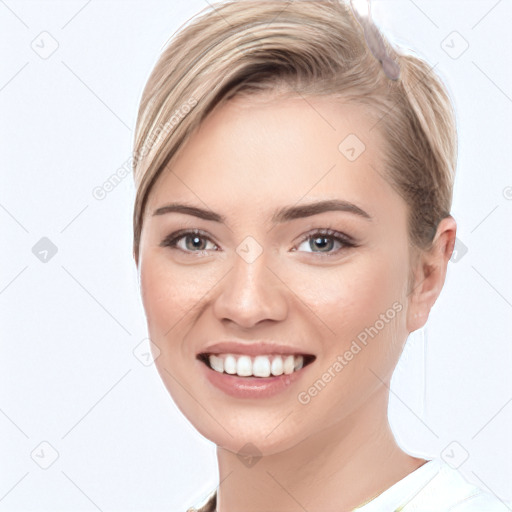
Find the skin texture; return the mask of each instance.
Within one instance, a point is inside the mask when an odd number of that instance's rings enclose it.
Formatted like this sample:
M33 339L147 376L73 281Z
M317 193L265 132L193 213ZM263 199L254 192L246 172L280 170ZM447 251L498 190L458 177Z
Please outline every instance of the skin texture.
M217 445L220 483L217 506L218 512L295 511L303 507L310 512L347 511L374 497L426 462L405 453L396 443L386 418L390 379L409 333L423 326L443 285L455 238L456 223L451 216L440 222L432 251L415 254L407 237L407 205L384 179L381 165L384 143L377 130L370 131L376 120L361 106L319 97L282 99L260 96L234 99L213 112L187 142L170 169L165 170L150 193L144 219L138 265L141 293L151 339L160 352L155 351L157 371L178 407L198 431ZM196 355L210 342L231 339L246 341L269 340L286 344L317 356L301 379L279 395L266 399L238 399L227 396L208 382ZM394 304L402 307L308 403L299 402L298 394L309 389L366 328L374 325ZM270 221L275 209L327 199L344 199L357 205L372 217L371 221L347 212L331 211L274 225ZM180 213L153 215L154 210L171 202L180 202L221 213L227 219L225 224ZM160 245L170 233L186 228L206 231L202 252L195 248L193 236L180 240L179 249ZM345 247L328 237L323 247L311 230L329 228L353 237L358 247ZM352 162L337 147L351 133L365 143L365 151ZM235 251L248 235L254 238L264 251L250 264ZM254 465L246 465L239 454L261 455ZM412 291L408 288L409 271L415 279Z

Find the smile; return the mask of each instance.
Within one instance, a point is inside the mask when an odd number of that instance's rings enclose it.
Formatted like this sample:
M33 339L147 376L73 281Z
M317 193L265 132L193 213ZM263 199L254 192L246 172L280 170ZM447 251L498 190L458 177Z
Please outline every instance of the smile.
M220 353L215 354L207 353L201 353L195 356L206 381L224 394L238 399L261 399L273 397L287 390L308 371L309 366L317 357L313 355L299 354L270 354L251 356L244 354Z
M197 356L202 361L213 370L219 373L224 373L241 377L255 377L266 378L272 376L288 375L297 371L311 363L315 358L315 356L298 354L294 355L290 354L282 355L281 354L261 355L253 356L241 354L208 354L204 353Z

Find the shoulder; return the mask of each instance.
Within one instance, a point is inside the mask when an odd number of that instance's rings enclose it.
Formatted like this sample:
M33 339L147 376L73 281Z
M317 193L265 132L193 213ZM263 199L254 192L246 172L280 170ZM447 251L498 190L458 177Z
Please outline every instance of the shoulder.
M467 480L462 473L451 467L440 459L432 461L437 470L434 477L429 479L419 491L403 508L404 512L435 510L446 512L510 512L512 509L496 495L481 488Z
M474 490L476 488L473 488L473 494L455 503L454 505L447 509L450 512L510 512L512 508L499 498L490 493L480 489Z

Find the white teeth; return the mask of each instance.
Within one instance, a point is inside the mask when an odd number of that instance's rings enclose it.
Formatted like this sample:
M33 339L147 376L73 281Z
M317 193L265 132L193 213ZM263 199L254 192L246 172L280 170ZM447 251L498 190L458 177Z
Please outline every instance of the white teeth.
M247 355L219 354L211 354L209 357L209 363L212 369L220 373L227 373L232 375L261 377L278 376L283 374L290 374L301 369L304 363L304 357L301 355L294 356L294 355L283 356L277 355L271 356L263 355L259 355L253 358Z
M248 356L240 356L237 361L237 363L236 367L237 371L236 373L240 376L248 376L252 375L252 365L251 358Z
M294 369L294 359L293 355L291 355L286 357L283 364L284 372L285 374L289 374L293 373Z
M224 363L223 359L217 356L212 354L209 359L210 364L213 369L217 371L222 373L224 370Z
M282 375L283 373L283 361L281 357L277 357L273 359L271 367L271 371L272 375L277 376Z
M269 377L271 372L271 365L268 357L264 356L257 356L254 361L252 368L252 375L259 377Z
M228 355L224 360L224 371L229 374L235 374L237 369L237 366L235 357L231 355ZM210 357L210 363L211 361L211 355Z

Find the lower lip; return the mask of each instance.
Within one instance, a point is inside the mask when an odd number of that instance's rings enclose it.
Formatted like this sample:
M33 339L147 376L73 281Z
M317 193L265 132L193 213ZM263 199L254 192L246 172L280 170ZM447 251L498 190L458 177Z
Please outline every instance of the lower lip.
M285 374L278 376L273 376L264 378L260 377L242 377L225 373L221 373L213 370L203 362L198 360L209 382L228 395L237 398L268 398L276 395L290 388L291 385L302 377L312 363L290 374Z

